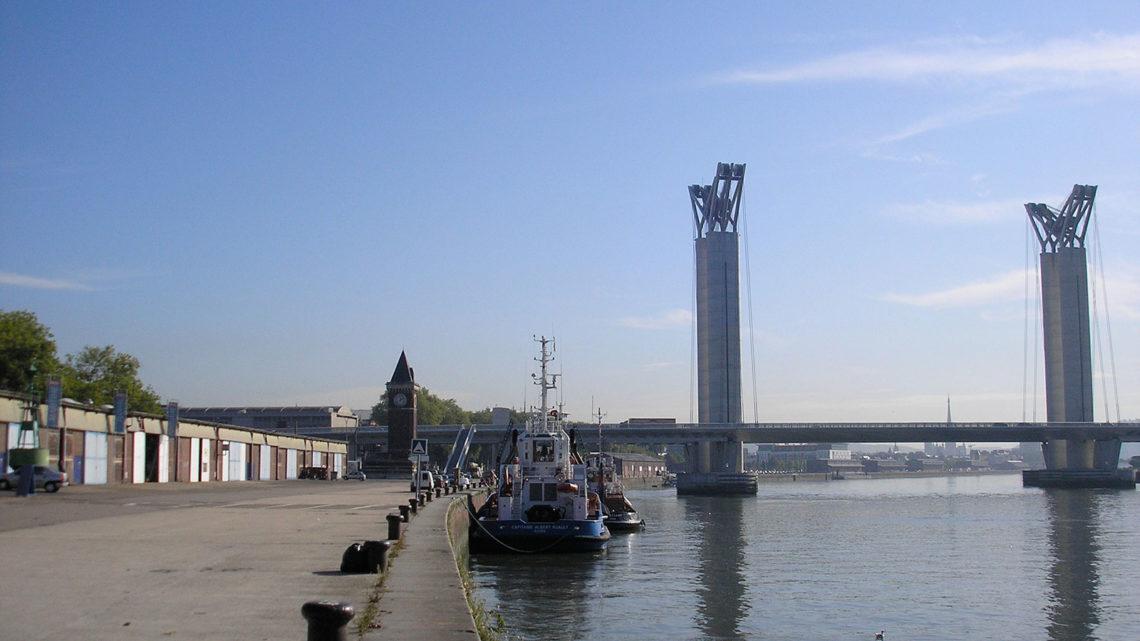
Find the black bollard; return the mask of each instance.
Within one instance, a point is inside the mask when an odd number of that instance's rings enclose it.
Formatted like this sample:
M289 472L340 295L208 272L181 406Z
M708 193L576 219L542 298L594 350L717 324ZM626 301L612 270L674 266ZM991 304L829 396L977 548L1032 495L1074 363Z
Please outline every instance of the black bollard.
M409 505L401 505L398 506L400 513L401 518L404 523L408 522L410 518L410 509L411 509Z
M34 470L34 466L30 464L25 464L19 467L18 473L17 496L22 497L32 496L36 494L35 489Z
M324 601L309 601L302 606L302 615L308 621L307 641L346 641L346 627L348 623L354 616L354 608L349 604L344 602Z
M429 489L423 493L424 503L429 502L433 500L432 491Z
M419 507L423 507L426 503L425 499L424 494L422 491L418 496L416 500L417 500L417 504Z
M435 498L440 498L442 493L442 488L435 488Z
M387 514L388 532L387 538L390 540L398 540L400 535L400 524L404 519L400 514L392 513Z
M416 498L409 498L408 503L409 507L412 514L416 514L418 510L418 502Z
M381 574L387 571L388 563L388 553L390 546L389 541L366 541L362 544L362 548L367 554L368 573L377 573Z

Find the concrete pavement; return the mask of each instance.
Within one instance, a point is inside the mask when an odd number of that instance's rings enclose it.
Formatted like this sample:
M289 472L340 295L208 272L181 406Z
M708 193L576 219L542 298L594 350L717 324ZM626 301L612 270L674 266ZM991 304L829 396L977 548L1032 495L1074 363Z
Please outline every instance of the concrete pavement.
M411 498L405 481L309 481L188 485L75 487L24 499L7 492L0 496L0 639L301 639L307 626L299 611L310 600L346 601L362 614L376 588L378 575L347 575L339 572L341 554L352 541L387 538L386 515ZM366 632L366 639L476 639L444 527L446 506L454 496L427 503L406 527L404 547L392 562L379 597L379 628ZM349 623L349 638L356 638L354 623Z

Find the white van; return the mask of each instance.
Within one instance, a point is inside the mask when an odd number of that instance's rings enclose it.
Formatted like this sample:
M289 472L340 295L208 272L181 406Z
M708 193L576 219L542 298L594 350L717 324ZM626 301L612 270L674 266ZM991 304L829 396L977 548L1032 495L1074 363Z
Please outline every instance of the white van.
M419 482L419 490L433 491L435 487L442 487L440 480L431 472L427 470L421 470L419 473L420 477ZM410 485L410 491L414 493L417 489L417 484L414 475Z

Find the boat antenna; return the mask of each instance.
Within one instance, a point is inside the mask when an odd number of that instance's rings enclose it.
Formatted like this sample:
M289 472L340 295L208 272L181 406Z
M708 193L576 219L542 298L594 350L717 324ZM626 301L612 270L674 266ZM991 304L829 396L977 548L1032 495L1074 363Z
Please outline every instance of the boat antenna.
M602 420L606 415L599 406L596 413L597 418L598 440L598 448L599 462L601 461L600 457L603 452L602 429Z

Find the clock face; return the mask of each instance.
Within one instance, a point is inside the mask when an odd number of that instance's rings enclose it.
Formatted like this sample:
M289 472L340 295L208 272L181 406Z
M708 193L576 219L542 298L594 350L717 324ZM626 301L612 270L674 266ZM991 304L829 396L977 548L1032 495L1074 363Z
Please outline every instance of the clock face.
M393 402L396 407L402 407L406 406L407 402L407 397L402 393L397 393L393 398Z

